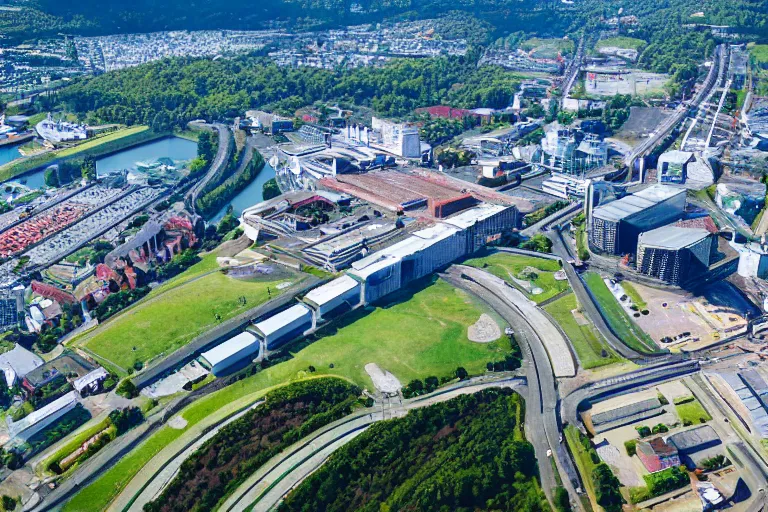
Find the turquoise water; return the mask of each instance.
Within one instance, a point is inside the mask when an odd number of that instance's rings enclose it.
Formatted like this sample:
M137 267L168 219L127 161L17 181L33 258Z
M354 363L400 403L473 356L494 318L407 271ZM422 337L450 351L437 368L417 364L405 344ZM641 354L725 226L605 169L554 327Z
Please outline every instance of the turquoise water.
M126 150L101 158L96 161L98 175L104 175L113 171L126 169L130 171L135 171L137 162L150 162L165 157L174 160L191 160L197 156L197 144L192 141L178 137L169 137Z
M19 146L17 143L12 145L8 145L0 146L0 166L21 157L21 155L18 150Z
M275 170L267 162L256 178L244 189L237 195L209 221L216 224L224 215L229 204L233 205L234 216L239 216L243 210L260 202L263 200L263 187L264 183L275 176Z

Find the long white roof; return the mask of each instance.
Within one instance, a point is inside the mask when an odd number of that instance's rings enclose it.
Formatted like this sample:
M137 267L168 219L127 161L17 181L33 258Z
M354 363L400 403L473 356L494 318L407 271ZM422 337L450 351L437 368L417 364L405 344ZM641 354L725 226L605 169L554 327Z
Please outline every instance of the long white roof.
M9 427L9 432L13 438L20 433L78 401L77 394L74 390L70 392L39 409L31 413L20 420L12 423Z
M484 220L509 208L508 206L490 204L485 203L465 211L445 220L444 222L462 229L466 229L472 226L479 221Z
M229 357L258 342L257 337L248 332L243 332L218 345L212 349L202 353L202 357L210 364L214 366L225 360Z
M254 324L254 327L265 336L269 336L282 328L295 322L303 317L311 314L310 309L305 305L301 304L297 304L281 312L276 314L261 322Z
M594 209L593 215L601 219L616 222L645 210L677 195L685 193L685 189L664 185L654 185L643 190L600 206Z
M306 294L305 299L319 306L323 305L359 286L359 283L348 275L344 275L312 290Z

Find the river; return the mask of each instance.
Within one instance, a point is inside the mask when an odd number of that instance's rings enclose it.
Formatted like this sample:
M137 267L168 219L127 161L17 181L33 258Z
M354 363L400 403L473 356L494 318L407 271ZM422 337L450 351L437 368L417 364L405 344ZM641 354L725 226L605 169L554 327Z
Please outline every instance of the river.
M18 150L20 144L11 144L7 145L0 146L0 165L2 165L21 157L21 155Z
M239 217L243 210L260 202L263 200L263 184L270 179L275 177L275 171L267 161L256 178L219 211L209 222L216 223L223 217L229 205L233 206L234 216Z

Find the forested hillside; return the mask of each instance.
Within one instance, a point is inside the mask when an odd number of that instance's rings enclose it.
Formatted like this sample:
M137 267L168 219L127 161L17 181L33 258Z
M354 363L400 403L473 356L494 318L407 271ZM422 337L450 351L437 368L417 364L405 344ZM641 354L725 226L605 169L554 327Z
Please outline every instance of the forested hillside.
M460 107L507 107L520 79L518 74L494 67L476 68L475 55L464 58L455 57L417 60L396 60L383 67L335 71L306 68L279 67L265 58L241 57L233 60L181 59L162 61L109 73L93 78L84 78L61 92L58 97L68 111L80 114L93 125L102 121L149 125L159 130L182 125L196 118L214 119L236 116L251 108L273 109L291 115L297 109L318 100L336 100L369 106L378 113L389 116L404 116L417 107L442 103Z
M522 437L523 399L508 389L493 389L410 412L406 417L374 424L364 433L334 453L329 460L291 493L280 507L279 511L310 511L345 512L350 510L373 512L388 510L451 511L496 510L530 512L550 510L536 479L538 472L533 447Z

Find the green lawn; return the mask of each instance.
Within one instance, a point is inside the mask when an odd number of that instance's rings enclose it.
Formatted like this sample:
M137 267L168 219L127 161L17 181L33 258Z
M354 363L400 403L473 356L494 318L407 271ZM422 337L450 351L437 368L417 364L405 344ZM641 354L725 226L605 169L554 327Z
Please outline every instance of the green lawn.
M753 62L757 65L763 67L768 67L768 44L750 44L748 47L750 56Z
M458 366L462 366L471 374L483 373L487 362L502 359L510 350L510 343L505 337L495 342L484 344L470 342L467 338L467 327L476 321L484 311L470 296L442 281L437 282L417 290L410 296L404 294L393 298L393 302L343 317L343 323L319 333L319 339L292 347L292 358L235 383L196 401L181 412L188 425L181 431L165 426L78 495L64 507L66 511L105 510L110 502L157 452L203 420L221 416L223 409L234 410L254 402L269 389L312 376L331 375L340 377L372 390L372 383L364 369L365 364L374 363L394 374L404 385L415 378L451 376ZM313 375L308 370L310 365L317 369Z
M709 422L712 418L697 399L693 398L683 403L676 403L675 406L678 416L684 425L694 425Z
M176 282L159 297L160 291L156 290L140 304L109 320L85 337L84 346L93 353L126 369L138 361L146 363L161 355L168 355L218 323L233 317L268 300L268 287L273 297L280 294L275 285L287 280L268 278L259 281L233 280L219 271L192 281L195 276L194 272L183 277L184 282ZM196 272L211 262L205 258L199 265ZM246 305L240 304L240 297L246 297ZM220 321L215 317L220 314Z
M579 307L575 294L569 294L545 306L544 310L549 313L565 332L570 340L578 356L579 362L584 369L588 369L606 365L621 361L620 357L616 355L595 330L592 325L579 325L571 311Z
M75 451L86 441L111 425L108 418L105 418L95 422L93 420L84 425L72 436L68 438L67 442L45 459L38 467L37 472L41 474L45 473L52 462L59 462Z
M599 274L592 272L586 272L583 277L587 286L598 301L600 308L613 331L626 345L635 350L642 352L657 352L658 348L650 337L632 321L621 305L608 288Z
M534 56L538 58L556 58L559 51L564 55L572 53L575 48L574 42L570 39L554 38L538 38L534 37L525 41L520 45L522 49L528 51L535 50Z
M533 257L501 252L497 252L486 256L470 259L464 262L465 265L483 269L504 280L523 291L531 300L540 303L570 288L568 280L560 281L554 280L554 273L562 268L557 260ZM537 278L532 281L535 286L543 290L541 294L532 295L512 279L512 277L521 279L520 273L527 267L532 267L537 270ZM522 277L523 282L531 280Z
M603 39L597 42L596 48L614 47L618 48L639 50L647 44L645 40L631 37L620 36Z
M633 304L637 306L640 311L647 309L647 302L642 298L640 294L634 286L630 283L626 281L622 281L621 285L627 295L631 300Z

